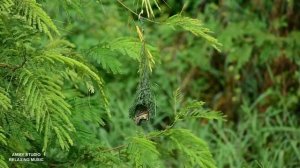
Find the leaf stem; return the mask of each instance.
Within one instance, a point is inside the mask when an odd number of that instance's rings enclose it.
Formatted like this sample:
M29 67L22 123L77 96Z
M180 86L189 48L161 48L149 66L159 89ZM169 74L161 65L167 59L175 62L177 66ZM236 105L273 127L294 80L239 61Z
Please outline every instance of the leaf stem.
M154 21L150 19L143 17L138 14L125 5L124 3L119 0L116 1L129 11L138 17L144 18L143 19L153 23L162 24L160 22Z

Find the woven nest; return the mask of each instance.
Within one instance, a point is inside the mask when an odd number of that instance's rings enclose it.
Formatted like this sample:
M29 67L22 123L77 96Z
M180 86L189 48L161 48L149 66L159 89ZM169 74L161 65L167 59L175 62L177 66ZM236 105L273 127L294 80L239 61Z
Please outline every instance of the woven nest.
M150 70L147 63L148 60L144 54L144 49L142 46L142 51L141 53L142 59L140 63L140 72L139 70L140 75L139 80L139 84L137 89L135 101L129 111L130 111L130 118L133 118L136 124L140 125L142 121L147 121L152 118L155 114L155 104L153 96L151 91L149 78L150 74Z
M140 125L142 121L147 121L154 116L155 112L155 103L153 97L152 98L150 89L145 89L137 92L137 96L132 107L130 109L130 117L133 118L136 124Z

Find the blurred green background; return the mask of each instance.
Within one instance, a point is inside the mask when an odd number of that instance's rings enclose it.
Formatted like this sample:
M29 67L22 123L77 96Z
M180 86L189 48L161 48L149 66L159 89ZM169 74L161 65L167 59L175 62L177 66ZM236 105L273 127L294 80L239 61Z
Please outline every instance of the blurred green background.
M251 1L239 0L201 0L195 1L171 0L159 1L160 11L153 5L155 16L154 21L160 21L177 13L194 18L200 19L204 25L212 30L214 35L223 46L219 53L203 40L187 32L172 30L151 22L144 21L145 35L146 41L158 50L158 58L151 79L157 105L157 113L152 129L161 129L171 122L173 115L172 108L172 92L180 87L186 100L195 99L205 101L206 106L223 112L227 117L227 122L203 122L195 120L185 123L182 127L190 129L197 135L204 138L208 143L216 161L218 167L300 167L300 161L300 100L300 90L299 86L300 78L300 30L300 2L293 0L255 0ZM59 28L64 37L76 45L78 51L84 55L84 51L92 46L125 36L136 36L135 25L138 21L134 15L116 1L107 0L91 1L79 1L75 5L53 0L44 2L45 9ZM133 123L128 117L128 110L134 100L134 96L138 81L138 63L128 58L116 55L118 62L117 72L108 71L91 59L90 60L105 76L105 84L109 99L112 116L112 121L106 123L106 127L96 132L102 142L110 146L115 146L128 136L135 133L135 127ZM134 11L139 11L138 1L121 1ZM96 129L97 125L89 124L90 129ZM90 143L92 139L88 139L86 143ZM89 100L94 100L92 95Z

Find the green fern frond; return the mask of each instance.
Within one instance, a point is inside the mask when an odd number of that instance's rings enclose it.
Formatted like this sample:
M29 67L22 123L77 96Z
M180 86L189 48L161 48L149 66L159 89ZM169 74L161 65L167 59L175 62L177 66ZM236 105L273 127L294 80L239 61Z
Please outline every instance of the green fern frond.
M84 14L81 3L83 3L82 1L78 0L64 0L64 3L62 5L65 10L68 11L70 8L76 11L79 15L84 16Z
M6 139L5 135L3 134L4 132L3 128L0 126L0 143L5 144L3 145L7 145L7 143L5 139Z
M89 52L88 57L93 61L91 62L96 62L97 64L102 65L102 68L109 72L111 72L114 74L120 74L121 72L122 66L121 62L117 59L117 56L119 56L119 52L116 52L111 50L107 48L100 47L95 49L94 49Z
M202 118L210 120L213 119L220 120L224 120L224 116L221 112L217 111L209 110L211 109L206 109L203 107L204 103L204 102L195 101L188 104L181 110L180 111L176 117L176 118L180 119L197 118Z
M58 138L59 143L62 149L64 149L68 150L69 148L69 143L72 147L73 144L73 141L70 136L68 132L64 127L60 126L53 126L53 128Z
M180 88L176 89L173 93L174 101L173 105L174 103L174 105L173 109L175 114L177 113L177 109L178 109L183 100L183 96L181 92Z
M45 46L46 50L51 50L56 51L62 53L67 53L71 52L72 49L75 48L75 45L72 43L66 40L60 39L56 39L50 42Z
M1 154L0 156L0 167L3 168L9 168L7 164L5 163L4 158Z
M7 13L0 16L0 44L3 48L4 49L0 51L5 55L12 55L10 54L21 55L21 54L17 53L21 51L20 50L26 46L26 47L30 47L30 44L37 39L35 35L37 34L37 30L26 24L26 19L17 15L11 15L11 13ZM23 44L21 45L18 44Z
M37 29L41 32L43 32L48 35L51 40L52 38L52 36L49 30L50 29L56 33L58 35L60 34L57 28L45 11L42 9L40 4L39 4L34 0L15 0L15 4L17 12L20 16L24 16L25 17L28 24L33 27Z
M224 116L221 112L208 109L207 109L203 107L205 103L206 102L198 101L193 101L188 103L178 111L177 109L178 109L183 100L183 97L181 92L180 89L178 89L173 93L174 105L174 110L176 115L175 118L176 121L179 120L191 118L202 118L210 120L214 119L219 120L224 120L225 117Z
M134 137L130 139L130 143L128 147L127 151L129 154L129 159L133 161L134 161L135 168L136 167L157 167L159 164L159 156L160 154L156 148L156 143L145 138L139 137Z
M43 145L43 149L42 147L44 154L46 151L48 146L50 135L50 128L51 130L50 126L51 124L50 115L46 115L45 118L44 123L45 123L44 128L44 132Z
M145 54L145 55L149 61L147 62L151 72L155 62L159 59L155 56L158 54L154 54L152 53L156 53L156 49L152 46L148 44L145 44L145 41L141 42L141 41L135 38L130 38L126 37L124 38L120 38L115 40L110 43L109 43L112 50L116 50L120 52L125 55L129 55L128 56L141 62L142 60L142 55ZM143 35L140 33L141 39L144 39ZM139 28L137 27L138 32L140 32ZM143 51L140 50L142 49ZM140 53L142 52L143 54Z
M119 73L123 73L121 71L122 67L122 63L118 60L118 57L125 55L135 60L140 61L141 61L141 51L142 43L136 38L126 37L122 37L124 38L119 38L112 41L104 44L100 44L92 48L87 51L89 58L94 62L101 65L103 69L104 69L115 74ZM156 49L152 46L148 44L145 47L145 51L150 60L151 60L149 64L152 67L154 63L158 60L156 52Z
M9 97L8 98L8 94L7 91L6 93L4 89L0 87L0 108L4 108L2 109L7 110L10 108L12 108L11 103L11 101Z
M142 44L139 39L135 38L127 37L122 37L124 38L119 38L109 43L108 44L112 50L116 50L120 52L125 55L127 55L132 58L136 60L141 60L141 56L140 55ZM151 53L155 52L155 48L152 46L148 44L147 43L145 47L146 52L148 52L152 55Z
M0 126L0 144L3 143L1 144L7 145L7 143L5 139L6 139L5 135L3 134L4 132L3 128ZM9 168L8 167L4 160L4 158L0 153L0 167L3 168L1 167L5 168Z
M139 56L141 46L141 42L134 38L119 38L109 43L110 48L113 50L114 50L118 51L124 55L127 55L132 58L136 60L140 60L140 54Z
M183 155L185 163L182 165L184 165L188 167L193 167L198 166L202 168L216 168L216 165L207 145L204 140L201 139L196 136L191 132L189 130L183 129L170 129L166 134L166 135L169 139L170 145L176 148L174 149L178 149L178 152Z
M0 12L3 11L9 12L12 5L14 4L12 0L0 0Z
M182 16L179 14L177 14L167 19L166 24L171 26L175 28L175 27L179 27L190 32L199 37L201 37L203 38L213 46L216 50L220 51L220 46L221 48L222 44L218 42L218 40L210 35L208 34L213 32L207 28L203 27L203 25L200 21L200 20Z
M111 117L111 115L108 106L108 101L104 92L103 85L103 80L93 71L87 66L84 64L76 60L69 57L66 57L56 51L52 50L46 50L41 56L35 57L38 59L44 59L51 62L52 63L59 62L57 63L62 63L63 65L67 65L72 68L75 68L84 74L88 76L96 82L103 100L104 106L107 112L109 117Z
M64 96L62 92L61 86L63 83L62 79L55 77L47 76L45 72L35 73L28 70L24 69L20 75L21 84L24 87L26 99L26 109L30 114L30 116L35 118L36 124L36 129L41 132L44 129L44 146L43 151L45 152L47 147L48 139L51 137L50 130L54 130L59 140L59 143L62 149L67 149L74 143L70 139L70 132L76 131L69 118L70 113L71 115L70 105L64 100Z

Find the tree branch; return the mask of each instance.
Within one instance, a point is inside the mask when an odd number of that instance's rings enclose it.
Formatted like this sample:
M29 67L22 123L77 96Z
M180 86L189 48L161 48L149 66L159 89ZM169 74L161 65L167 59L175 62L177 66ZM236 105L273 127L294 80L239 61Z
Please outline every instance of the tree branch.
M122 145L121 145L111 148L103 150L100 151L102 152L108 152L116 150L121 149L127 146L129 144L124 144Z
M15 66L8 64L4 63L0 63L0 68L7 68L14 72L15 71L18 69L22 68L26 63L27 62L26 53L26 51L23 55L24 59L22 63L19 65Z
M14 67L8 64L2 63L0 63L0 67L3 68L14 69Z
M26 55L26 50L25 53L23 55L24 59L22 63L14 68L13 67L12 71L16 71L18 69L22 68L25 64L27 62Z

